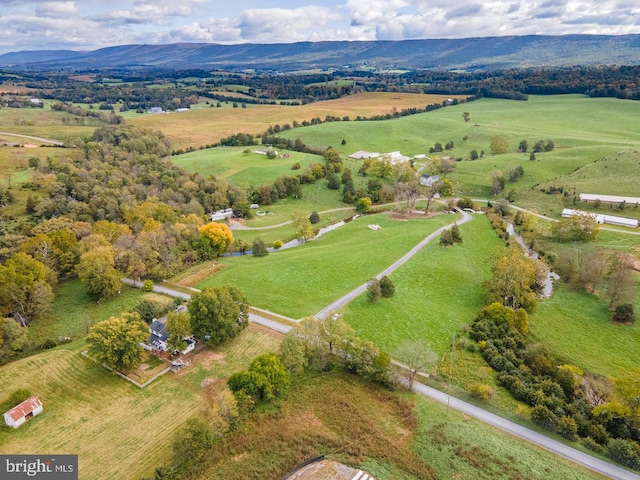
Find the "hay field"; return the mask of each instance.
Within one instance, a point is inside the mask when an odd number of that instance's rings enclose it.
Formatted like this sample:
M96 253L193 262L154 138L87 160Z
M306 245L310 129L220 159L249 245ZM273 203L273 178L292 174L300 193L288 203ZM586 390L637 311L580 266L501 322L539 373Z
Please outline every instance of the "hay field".
M0 368L0 383L3 395L19 388L27 388L40 397L45 411L17 430L0 429L0 454L35 453L79 454L79 478L95 480L135 480L152 473L155 467L170 460L172 435L188 419L201 413L207 408L204 397L200 395L200 381L206 377L220 378L247 367L252 358L265 352L277 350L280 338L252 325L233 341L216 351L206 350L200 353L189 370L177 375L169 373L141 390L79 354L84 346L77 342L14 362Z
M406 108L414 107L425 108L427 104L440 103L450 96L440 95L430 95L384 92L354 94L339 99L318 102L297 106L265 105L247 105L247 108L207 108L185 112L160 115L144 115L128 120L131 124L162 131L170 140L174 149L184 149L190 146L195 148L214 143L227 136L241 132L255 134L264 132L270 125L291 123L295 120L299 122L317 117L323 119L328 115L340 117L348 116L352 119L359 115L364 116L382 115Z

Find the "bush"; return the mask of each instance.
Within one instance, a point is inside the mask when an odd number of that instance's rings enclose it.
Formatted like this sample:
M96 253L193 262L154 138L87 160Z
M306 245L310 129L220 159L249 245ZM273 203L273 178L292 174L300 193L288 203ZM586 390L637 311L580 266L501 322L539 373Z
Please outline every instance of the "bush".
M309 220L311 224L315 224L319 223L320 219L319 213L315 211L311 213L309 217Z
M257 238L253 240L252 248L252 252L253 256L260 257L267 256L268 252L266 246L264 242L261 238Z
M494 388L489 385L485 384L474 384L470 387L469 391L472 396L480 400L487 401L492 400L496 393Z
M616 306L613 316L613 321L621 323L630 323L635 321L635 317L633 304L629 303L624 303Z
M215 442L215 438L212 430L207 422L195 418L187 421L186 425L179 431L173 443L174 458L175 463L182 469L186 469L197 468L203 464Z
M283 246L283 242L279 240L272 242L272 245L275 250L279 249Z
M576 422L572 417L566 416L561 416L557 422L557 433L558 433L567 440L574 441L578 440L577 430L577 426Z
M587 437L582 440L583 445L590 450L600 454L604 454L605 452L605 448L597 442L590 437Z
M160 303L148 300L144 300L134 308L134 311L140 314L141 319L147 323L150 323L154 319L159 317L163 312L163 307Z
M296 162L292 164L291 169L294 170L298 170L302 167L301 166L299 162Z
M142 291L146 292L150 292L153 290L154 284L152 280L146 280L143 282Z
M391 280L387 276L383 276L380 280L380 284L381 296L384 298L388 298L394 295L395 291L395 287Z
M17 389L12 392L0 405L0 411L4 412L12 408L21 403L29 398L33 395L31 391L27 389Z
M531 416L531 420L537 425L544 429L552 432L556 430L557 419L553 412L546 407L542 405L537 405L532 409Z
M622 439L612 439L607 446L607 456L608 456L617 462L627 467L634 469L640 469L640 448L637 443L630 440Z

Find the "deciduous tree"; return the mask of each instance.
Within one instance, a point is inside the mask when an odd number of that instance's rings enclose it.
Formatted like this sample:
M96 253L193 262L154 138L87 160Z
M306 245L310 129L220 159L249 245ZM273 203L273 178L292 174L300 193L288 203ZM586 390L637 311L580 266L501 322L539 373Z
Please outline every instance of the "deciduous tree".
M183 351L187 346L184 339L191 335L191 325L188 311L179 312L173 311L167 314L167 318L165 328L168 334L167 344L170 351Z
M126 372L139 365L143 359L144 351L140 344L148 340L149 330L145 324L136 313L125 318L113 317L108 320L97 323L91 329L86 338L89 354L99 362L119 372Z
M315 236L314 230L308 217L304 215L295 215L291 218L296 229L295 238L304 242L311 239Z
M490 137L490 149L491 153L496 154L503 154L507 152L509 147L509 141L506 137L499 135Z
M10 356L17 351L22 349L28 345L28 329L20 325L11 318L3 318L0 322L0 358Z
M498 302L515 310L522 308L528 311L532 311L536 305L536 295L534 290L537 280L537 271L535 263L530 259L521 254L515 253L509 253L497 261L492 268L493 274L492 278L485 283L489 303Z
M238 288L233 286L223 287L206 287L200 292L193 295L188 305L192 333L198 338L202 339L211 346L217 346L235 337L248 323L248 314L249 304L244 292Z
M429 344L422 341L414 340L404 340L397 348L394 352L394 357L403 363L402 373L408 384L409 389L412 390L414 384L419 373L426 373L437 364L439 357L431 348Z
M215 222L210 222L200 227L199 231L207 258L211 258L225 253L228 248L234 241L233 235L230 229L226 224Z
M38 316L49 310L53 301L53 291L48 281L47 267L26 253L18 252L7 260L4 266L0 264L0 313L4 314L17 313L24 317Z
M85 287L89 295L97 299L101 299L110 297L116 294L121 288L121 274L114 267L114 255L112 247L100 247L94 250L89 251L81 255L79 264L76 268L78 276Z

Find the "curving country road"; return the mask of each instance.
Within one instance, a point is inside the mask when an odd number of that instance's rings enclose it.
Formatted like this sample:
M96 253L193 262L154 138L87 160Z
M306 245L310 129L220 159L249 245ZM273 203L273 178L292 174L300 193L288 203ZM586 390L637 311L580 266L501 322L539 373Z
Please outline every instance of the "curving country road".
M415 383L414 390L418 393L429 397L452 408L498 428L506 432L547 450L591 470L616 480L640 480L640 476L627 470L582 452L544 435L510 421L438 390L420 383Z
M415 392L447 405L454 409L495 427L539 447L547 450L592 471L616 480L640 480L640 475L575 449L558 441L513 422L438 390L420 383L414 383ZM452 223L439 229L426 237L402 257L378 275L377 278L390 274L406 262L425 246L433 240L444 230L452 227ZM334 302L316 314L316 318L324 318L333 311L337 310L361 294L366 290L366 284L360 286ZM272 319L263 317L256 313L250 312L249 317L250 321L282 333L287 333L291 328ZM153 291L188 300L192 295L158 285L153 287ZM469 222L472 218L470 214L459 210L463 217L460 221L454 223L461 224ZM143 285L130 279L122 279L125 284L140 287ZM546 219L553 220L548 217L537 215Z
M0 135L4 135L23 138L36 141L43 143L47 143L52 144L58 146L64 146L63 142L56 140L39 137L20 134L8 132L0 132Z
M415 255L425 246L441 234L441 232L452 227L456 223L459 225L469 222L472 218L471 214L458 209L462 216L461 220L442 227L426 237L402 257L375 277L379 279L383 276L388 276ZM365 283L324 308L315 315L316 318L323 318L342 307L367 290L367 283Z

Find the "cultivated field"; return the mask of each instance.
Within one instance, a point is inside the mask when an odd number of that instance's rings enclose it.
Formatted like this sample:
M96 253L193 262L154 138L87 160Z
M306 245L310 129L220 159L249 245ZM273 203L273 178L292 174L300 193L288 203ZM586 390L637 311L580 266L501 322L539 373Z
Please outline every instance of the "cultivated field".
M296 318L314 314L327 305L382 271L432 232L456 219L453 215L441 215L428 219L418 219L405 222L393 220L386 214L364 216L303 246L271 254L266 257L258 258L249 256L220 259L226 267L209 279L198 284L197 288L234 284L244 289L252 305ZM379 231L373 231L366 227L370 223L377 223L383 228Z
M424 108L427 104L440 103L449 96L378 92L357 94L338 99L311 103L306 105L294 106L268 105L247 105L247 108L206 108L173 114L159 115L147 115L131 118L130 123L155 130L161 130L170 140L174 149L184 149L191 146L195 148L214 143L227 136L241 132L255 134L263 133L270 125L281 124L292 124L294 120L300 122L318 117L323 120L328 115L340 117L348 116L352 119L359 115L364 116L384 115L405 108L415 107Z

